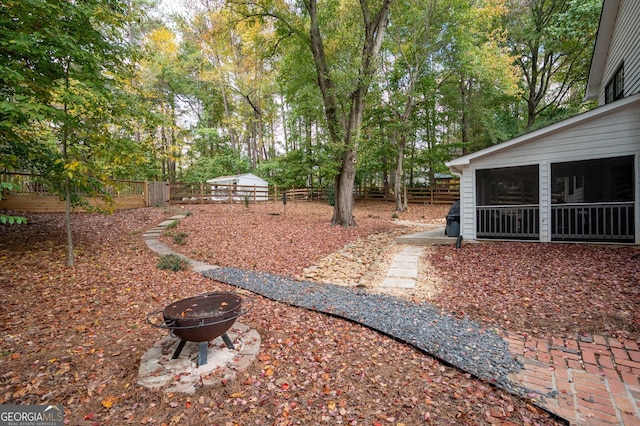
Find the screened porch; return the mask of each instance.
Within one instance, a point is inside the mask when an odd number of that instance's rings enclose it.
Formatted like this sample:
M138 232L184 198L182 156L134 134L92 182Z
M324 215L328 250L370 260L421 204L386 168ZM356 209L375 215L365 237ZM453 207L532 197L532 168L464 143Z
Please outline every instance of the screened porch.
M555 163L551 165L551 184L550 205L540 206L539 165L480 170L476 171L476 237L490 239L540 240L540 208L548 208L550 217L549 232L552 241L592 241L633 243L635 238L634 207L634 167L633 156L572 162Z
M574 162L552 163L551 232L551 241L593 241L616 242L634 242L634 162L632 156Z
M538 165L493 169L477 170L476 206L477 238L521 239L532 240L538 240L540 232L539 179L539 169Z

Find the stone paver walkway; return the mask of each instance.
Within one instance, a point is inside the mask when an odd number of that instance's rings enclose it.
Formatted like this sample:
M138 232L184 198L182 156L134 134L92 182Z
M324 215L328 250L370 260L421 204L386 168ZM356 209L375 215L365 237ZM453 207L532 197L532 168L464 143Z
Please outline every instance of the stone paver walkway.
M551 338L541 339L506 331L502 337L509 343L509 351L524 365L521 370L510 377L513 382L530 390L528 397L542 408L568 421L571 425L586 426L615 425L630 426L640 425L640 349L634 340L619 341L611 337L596 335L584 335L574 339ZM408 246L395 256L381 286L407 288L415 287L418 271L418 264L423 248L415 246ZM171 250L157 240L163 229L174 221L184 218L176 215L145 234L145 240L151 249L164 255ZM216 267L188 260L195 270L204 270Z
M416 286L416 282L418 275L418 266L419 260L423 252L423 248L411 246L407 246L394 257L384 280L380 285L384 287L413 288Z

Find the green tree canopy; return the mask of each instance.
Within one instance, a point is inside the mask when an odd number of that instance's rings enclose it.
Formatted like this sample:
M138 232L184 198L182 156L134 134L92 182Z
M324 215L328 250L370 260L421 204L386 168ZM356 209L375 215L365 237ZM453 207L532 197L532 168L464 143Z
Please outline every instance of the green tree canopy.
M96 193L114 157L106 161L105 153L119 152L112 131L123 111L121 81L135 57L128 47L124 37L127 20L132 17L132 10L127 3L115 0L89 0L81 2L43 0L7 1L0 3L1 18L0 33L0 92L0 131L2 135L2 167L6 169L30 169L43 175L49 187L59 193L67 202L68 263L73 265L73 250L69 213L72 205L80 203L84 195Z

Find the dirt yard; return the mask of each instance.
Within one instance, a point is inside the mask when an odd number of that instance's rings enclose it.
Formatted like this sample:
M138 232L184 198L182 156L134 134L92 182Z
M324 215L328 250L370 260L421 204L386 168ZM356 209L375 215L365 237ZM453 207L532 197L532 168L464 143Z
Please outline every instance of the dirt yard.
M193 396L145 390L135 384L140 355L165 334L147 323L145 315L173 301L207 291L234 289L189 271L175 273L157 269L158 257L146 247L141 234L176 212L151 207L108 215L86 214L73 216L77 265L67 268L63 214L28 215L27 226L0 226L1 289L0 336L0 404L63 404L70 425L123 425L127 424L234 425L346 424L353 425L474 424L557 424L556 420L524 400L512 396L412 348L353 323L259 298L242 322L259 331L263 344L257 361L235 381L201 389ZM545 334L571 334L577 332L608 332L638 339L640 262L637 249L596 246L520 244L483 244L429 249L424 259L437 279L438 289L427 300L443 309L522 332ZM414 206L394 221L392 203L357 204L355 214L358 226L348 230L330 227L331 208L323 204L298 202L289 204L245 205L188 206L192 214L163 238L179 252L208 263L303 277L310 269L340 271L350 266L357 271L343 278L345 285L371 275L371 291L375 291L375 276L384 267L385 257L396 248L392 237L431 225L443 225L447 207Z

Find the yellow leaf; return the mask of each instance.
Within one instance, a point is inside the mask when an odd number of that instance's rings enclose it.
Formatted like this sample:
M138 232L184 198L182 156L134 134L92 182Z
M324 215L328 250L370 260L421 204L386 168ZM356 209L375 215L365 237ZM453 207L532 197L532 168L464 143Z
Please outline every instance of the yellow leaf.
M73 171L74 171L77 169L80 163L77 161L73 161L69 163L64 167L68 170Z
M234 393L229 396L232 398L242 398L244 397L243 393Z
M106 397L101 401L102 406L106 408L107 409L111 408L117 401L117 397L111 395Z

